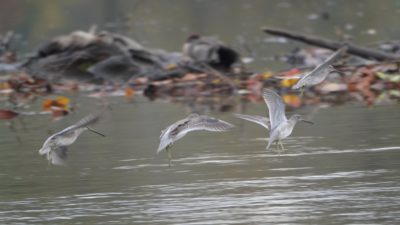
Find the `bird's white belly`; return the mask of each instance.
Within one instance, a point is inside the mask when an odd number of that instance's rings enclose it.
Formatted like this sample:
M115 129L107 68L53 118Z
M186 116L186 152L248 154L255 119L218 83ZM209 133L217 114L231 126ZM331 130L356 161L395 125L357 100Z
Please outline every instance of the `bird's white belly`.
M282 123L281 129L279 133L278 138L280 140L287 138L292 132L293 128L293 126L289 126L289 124L288 123L284 123L283 125Z
M309 86L312 86L320 83L324 81L326 78L328 74L328 73L324 71L325 72L320 73L319 76L317 76L313 77L312 82L311 80Z

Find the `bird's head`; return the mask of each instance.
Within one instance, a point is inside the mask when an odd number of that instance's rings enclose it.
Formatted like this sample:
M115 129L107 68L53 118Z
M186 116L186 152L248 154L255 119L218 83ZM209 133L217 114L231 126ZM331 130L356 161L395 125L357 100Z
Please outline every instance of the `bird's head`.
M297 122L299 121L311 124L313 124L313 122L303 119L303 117L299 114L295 114L291 116L290 119L291 120Z
M343 72L334 68L332 65L330 65L327 67L328 73L336 73L343 74Z

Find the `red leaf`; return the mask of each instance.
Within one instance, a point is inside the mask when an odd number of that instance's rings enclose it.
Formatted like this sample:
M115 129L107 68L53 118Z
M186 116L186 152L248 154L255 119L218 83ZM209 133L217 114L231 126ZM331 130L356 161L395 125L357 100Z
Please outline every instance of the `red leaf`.
M0 109L0 119L7 120L12 119L17 116L18 116L18 113L14 111L5 109Z

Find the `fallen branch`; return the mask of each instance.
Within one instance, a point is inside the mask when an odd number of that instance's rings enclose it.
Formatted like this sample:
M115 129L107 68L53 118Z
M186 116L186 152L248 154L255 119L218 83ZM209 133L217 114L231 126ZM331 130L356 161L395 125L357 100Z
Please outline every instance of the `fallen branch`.
M347 53L355 55L363 58L370 59L374 59L378 61L393 61L400 60L400 56L379 51L367 48L350 43L331 40L315 36L303 34L281 29L269 28L265 27L261 29L266 33L277 36L279 36L298 41L308 44L333 50L338 50L341 46L346 45L349 47Z

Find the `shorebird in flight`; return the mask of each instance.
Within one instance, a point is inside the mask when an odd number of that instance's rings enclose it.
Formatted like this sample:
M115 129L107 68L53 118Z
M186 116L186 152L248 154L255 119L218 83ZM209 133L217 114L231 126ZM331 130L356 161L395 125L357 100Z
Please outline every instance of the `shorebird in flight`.
M104 136L104 135L89 127L91 125L95 123L99 120L101 113L95 113L87 116L80 120L76 123L68 127L61 131L54 134L47 138L39 152L40 155L46 155L50 163L54 165L61 165L65 164L65 161L67 157L67 146L73 144L77 139L84 131L88 130L97 134Z
M163 130L162 131L160 137L160 143L156 153L159 153L164 150L167 152L170 166L170 164L172 157L169 147L173 145L174 142L184 137L187 133L192 131L203 130L216 132L220 132L227 131L235 126L225 121L214 118L202 115L195 114L191 114L185 118L174 123Z
M276 142L278 149L284 150L282 140L288 137L292 132L294 127L298 121L300 121L313 124L311 122L303 119L301 115L297 114L292 115L289 119L286 118L285 111L285 105L282 99L278 94L271 90L265 89L263 92L263 98L267 105L269 112L269 118L260 116L249 115L239 114L235 114L236 117L250 121L261 125L266 128L270 131L270 136L268 144L266 148L268 150L272 143Z
M293 85L292 89L301 89L301 96L303 93L303 91L305 87L309 87L320 83L326 79L329 74L334 73L340 73L340 71L336 70L332 65L332 63L342 56L348 49L348 46L344 46L342 47L336 51L320 64L311 71L307 73L301 74L297 76L286 77L283 79L300 78L298 81L295 85Z

